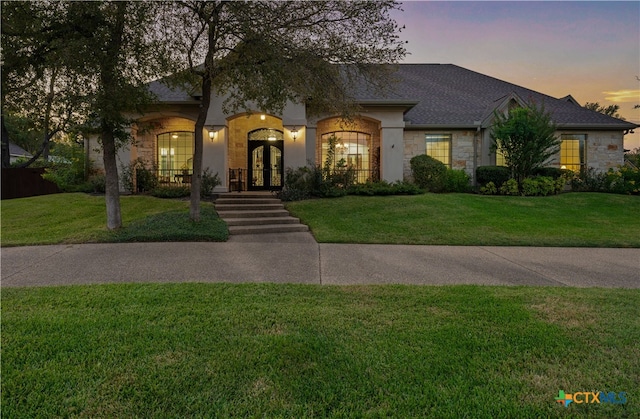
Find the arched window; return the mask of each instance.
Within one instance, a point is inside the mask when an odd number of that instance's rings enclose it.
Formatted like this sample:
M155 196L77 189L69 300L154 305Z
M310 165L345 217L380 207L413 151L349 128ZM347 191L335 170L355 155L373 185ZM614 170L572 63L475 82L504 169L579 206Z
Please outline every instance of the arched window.
M330 143L329 139L334 135L336 139L335 146L335 155L331 165L332 169L343 167L350 167L356 171L356 182L363 183L370 179L372 175L371 138L371 134L353 131L337 131L328 133L322 135L322 145L321 166L324 166L327 160Z
M193 161L194 133L186 131L171 132L164 133L157 136L157 156L158 178L161 183L190 183L193 170Z

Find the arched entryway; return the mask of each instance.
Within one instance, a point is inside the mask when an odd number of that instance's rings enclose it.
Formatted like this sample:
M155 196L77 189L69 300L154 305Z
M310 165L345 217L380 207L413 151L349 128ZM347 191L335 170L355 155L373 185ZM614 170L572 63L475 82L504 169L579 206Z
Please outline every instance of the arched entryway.
M257 129L248 133L248 185L248 190L277 190L282 189L284 178L283 168L284 146L284 141L283 132L275 129Z

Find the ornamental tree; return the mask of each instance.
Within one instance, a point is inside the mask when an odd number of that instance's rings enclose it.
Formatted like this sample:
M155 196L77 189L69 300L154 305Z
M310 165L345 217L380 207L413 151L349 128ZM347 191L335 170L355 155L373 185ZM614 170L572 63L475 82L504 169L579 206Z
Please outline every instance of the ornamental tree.
M550 114L546 113L543 107L537 107L534 103L524 107L517 107L510 110L507 115L496 112L492 126L491 137L493 141L491 148L493 152L500 150L504 155L506 165L511 171L511 176L520 184L526 178L531 176L536 168L544 166L552 157L558 153L561 141L555 134L556 126L551 119Z

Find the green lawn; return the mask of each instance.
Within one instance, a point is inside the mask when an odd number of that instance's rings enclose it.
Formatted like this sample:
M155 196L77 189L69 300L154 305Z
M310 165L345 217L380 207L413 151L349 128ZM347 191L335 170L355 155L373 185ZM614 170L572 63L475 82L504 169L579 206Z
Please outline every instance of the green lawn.
M11 246L68 243L142 241L225 241L229 235L226 224L220 219L210 203L203 202L201 208L202 221L196 224L188 220L188 202L179 200L160 199L148 196L121 196L121 208L124 227L118 232L109 232L106 228L106 210L104 196L95 196L79 193L72 194L58 194L2 201L2 246Z
M639 417L640 367L640 290L458 286L442 287L381 286L343 287L261 284L123 284L2 290L2 417L317 417L496 417L523 418L546 417ZM566 409L554 401L560 389L568 393L583 391L627 392L627 404L572 404Z
M488 196L468 194L429 194L413 196L364 197L349 196L336 199L323 199L294 202L288 204L287 208L309 226L318 242L451 245L571 246L606 247L640 247L640 197L597 193L567 193L548 197L526 197Z

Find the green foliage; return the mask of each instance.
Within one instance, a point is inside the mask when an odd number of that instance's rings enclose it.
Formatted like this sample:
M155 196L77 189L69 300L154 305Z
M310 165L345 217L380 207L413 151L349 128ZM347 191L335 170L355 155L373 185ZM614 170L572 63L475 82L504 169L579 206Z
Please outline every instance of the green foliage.
M640 147L639 147L627 153L625 153L625 160L629 162L634 166L637 168L640 168Z
M85 182L85 164L89 165L90 163L86 162L85 155L83 148L77 145L60 143L55 145L54 152L55 156L51 156L48 167L45 168L45 174L41 175L45 179L54 182L63 192L73 192L83 190Z
M375 182L368 182L351 186L348 190L349 195L375 196L398 195L415 195L425 193L418 186L413 183L403 181L392 183L384 181L379 181Z
M210 168L207 167L202 173L201 182L201 186L200 184L201 190L200 195L202 198L211 196L215 187L221 185L221 181L218 173L212 174Z
M411 169L414 181L420 188L425 189L430 192L441 192L445 190L447 182L447 167L441 162L425 154L421 155L415 156L410 160Z
M479 185L484 185L491 182L495 185L501 185L508 180L511 176L511 171L508 167L504 166L479 166L476 170L477 181Z
M520 192L518 182L514 179L510 179L505 182L502 185L499 190L501 194L506 195L513 196L520 195Z
M501 150L504 154L506 166L511 170L511 175L519 183L526 178L532 176L535 169L542 166L559 151L561 141L555 134L557 128L551 119L550 114L532 104L525 108L512 108L506 116L497 112L493 113L495 118L492 128L491 136L493 140L492 151Z
M494 182L490 181L484 186L480 187L479 192L484 195L494 195L498 193L498 189Z
M462 193L469 192L471 188L470 183L470 176L463 170L447 169L446 174L446 181L445 192L451 192Z
M588 192L599 192L638 195L640 193L640 169L631 168L626 166L622 166L616 169L610 169L606 172L601 172L592 168L582 171L579 175L575 176L571 179L571 187L573 191Z
M616 170L614 169L609 169L606 174L607 188L607 192L622 194L640 195L640 169L634 169L623 166Z
M522 190L522 195L527 196L545 196L557 193L556 187L556 183L553 178L544 176L539 177L529 178L524 179L521 186Z
M181 185L161 185L151 190L151 195L158 198L170 198L168 199L177 198L182 198L190 196L190 187Z
M106 182L104 174L98 174L90 177L88 181L88 188L87 188L89 192L100 193L105 193L105 184Z
M314 189L314 184L318 176L321 180L322 176L317 169L314 169L310 167L303 166L303 167L294 168L288 167L285 169L284 180L284 186L282 190L277 192L276 196L283 201L296 201L310 198Z
M572 172L567 169L562 169L555 167L539 167L533 170L533 176L541 176L550 177L555 180L563 177L567 178L571 176Z
M121 180L126 190L131 193L143 193L152 191L157 187L158 181L155 168L151 169L148 168L148 164L141 158L138 158L126 165L121 165Z

